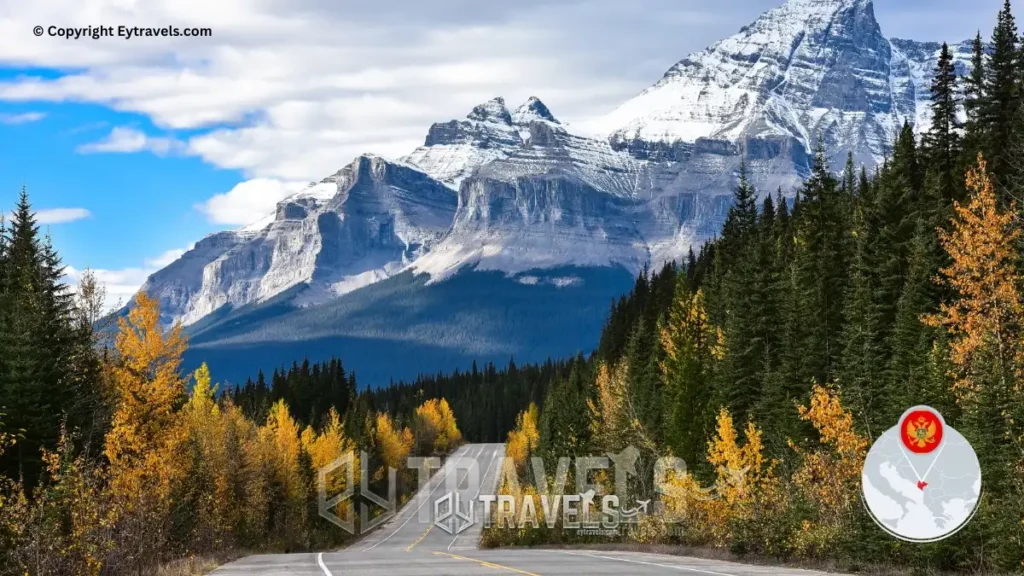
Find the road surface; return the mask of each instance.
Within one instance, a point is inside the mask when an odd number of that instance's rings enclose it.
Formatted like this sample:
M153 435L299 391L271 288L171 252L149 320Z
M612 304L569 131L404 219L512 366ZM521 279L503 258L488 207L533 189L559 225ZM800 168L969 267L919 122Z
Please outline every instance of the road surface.
M504 454L504 444L472 444L461 447L417 494L399 512L392 520L349 548L333 552L294 554L255 555L228 564L214 571L213 576L394 576L445 575L463 576L513 574L528 576L555 575L625 575L688 574L718 576L741 576L822 575L826 573L797 569L747 565L713 560L643 553L578 550L514 549L482 550L478 548L482 510L475 509L476 523L455 537L432 523L433 503L456 488L464 502L481 494L493 494L496 489L499 463ZM474 482L474 466L480 482Z

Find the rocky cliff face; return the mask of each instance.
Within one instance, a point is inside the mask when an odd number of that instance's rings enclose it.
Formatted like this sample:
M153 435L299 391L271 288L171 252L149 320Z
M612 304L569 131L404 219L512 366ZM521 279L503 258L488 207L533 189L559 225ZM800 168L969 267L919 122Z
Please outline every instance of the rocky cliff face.
M619 268L628 274L681 257L717 233L726 215L741 162L745 161L752 181L759 191L792 194L808 171L810 154L820 135L838 169L850 150L859 164L874 165L887 155L898 128L908 120L920 131L928 125L928 87L940 45L884 38L869 0L789 0L731 36L676 63L657 83L583 130L567 127L536 97L510 111L501 97L474 107L465 118L431 125L422 146L396 162L362 155L343 169L278 204L275 213L241 230L212 235L149 280L144 289L160 297L165 320L191 324L273 301L305 310L338 302L343 295L405 273L428 273L430 286L469 270L501 272L507 278L538 278L537 270ZM953 46L963 72L969 60L969 42ZM423 330L387 327L404 338ZM376 332L364 325L360 343ZM350 301L377 302L365 295ZM207 343L218 342L207 330Z
M165 320L193 323L226 306L237 307L266 300L300 285L313 288L302 293L302 305L313 305L390 276L417 258L450 227L458 203L455 191L418 170L371 156L361 156L337 173L278 204L274 218L258 231L248 230L218 234L205 239L171 265L150 277L143 289L160 297Z

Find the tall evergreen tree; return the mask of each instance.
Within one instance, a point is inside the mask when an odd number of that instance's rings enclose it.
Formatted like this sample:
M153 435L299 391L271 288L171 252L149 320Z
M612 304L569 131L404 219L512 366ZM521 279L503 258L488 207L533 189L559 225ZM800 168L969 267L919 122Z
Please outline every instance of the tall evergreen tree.
M905 280L910 246L920 213L923 180L914 135L909 125L905 124L894 150L892 158L880 172L874 205L865 216L877 233L878 250L871 250L874 260L868 264L877 275L876 296L882 326L891 327L895 317L898 302Z
M590 437L588 401L590 394L588 382L590 376L583 360L578 358L574 363L569 377L555 382L550 389L544 403L539 432L542 455L552 470L557 458L589 455L589 441Z
M847 321L842 332L843 348L839 381L844 400L852 409L860 427L873 437L889 426L878 417L879 406L885 403L881 369L884 359L880 313L876 301L877 293L876 276L873 265L877 260L874 250L877 242L876 220L872 218L874 203L871 186L866 182L866 173L863 171L851 226L853 249L850 265L850 282L846 293L844 314Z
M758 245L758 219L755 189L749 184L744 163L741 167L739 184L734 193L734 202L723 228L719 257L721 278L719 295L721 304L718 310L722 317L727 351L714 398L715 406L727 406L741 422L750 411L760 391L764 343L755 333L757 329L760 297L757 281Z
M839 339L843 316L843 294L847 279L846 228L847 215L841 209L849 202L841 196L839 185L828 166L823 147L819 144L816 152L812 174L802 188L799 202L794 209L793 222L795 244L791 271L792 293L786 322L793 339L787 345L790 359L787 377L809 387L812 381L823 383L832 380L841 350Z
M55 449L62 423L73 432L93 425L91 415L97 401L98 371L88 334L76 330L73 301L61 279L63 268L49 241L40 238L39 229L24 187L3 244L3 281L0 320L0 401L7 413L5 425L14 430L23 430L24 438L0 462L7 477L23 476L28 486L33 486L41 467L41 448Z
M959 105L957 91L957 77L952 55L947 44L943 43L930 89L932 98L932 123L929 131L924 137L924 149L929 162L930 170L936 174L938 190L941 197L947 202L962 199L963 186L960 168L962 155L960 135Z
M1012 160L1009 155L1012 133L1019 101L1020 69L1019 39L1014 17L1012 13L1010 0L1004 0L1004 5L998 16L998 20L991 41L991 51L985 70L985 94L982 100L981 117L986 126L983 151L989 162L989 173L994 177L998 188L1002 183L1008 164Z
M935 259L935 253L939 247L937 238L927 219L922 218L918 224L909 255L907 278L899 300L893 329L888 342L888 348L891 352L889 363L886 367L886 403L877 407L877 414L881 422L894 422L903 410L899 407L922 403L930 386L929 357L935 334L934 329L923 323L922 318L927 314L935 313L938 303L937 292L933 280L939 272Z
M964 153L961 159L959 173L963 173L973 163L976 156L982 149L985 138L986 124L983 120L983 110L986 94L985 80L986 76L985 46L979 30L972 43L971 70L963 79L963 104L966 120L964 126L963 148Z

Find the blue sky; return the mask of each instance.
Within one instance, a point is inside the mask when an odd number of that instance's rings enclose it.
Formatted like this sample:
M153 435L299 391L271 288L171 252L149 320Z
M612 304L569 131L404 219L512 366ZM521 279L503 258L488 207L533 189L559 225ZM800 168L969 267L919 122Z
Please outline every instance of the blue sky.
M361 151L399 157L421 143L430 123L463 116L474 104L502 94L511 106L536 94L564 121L577 122L602 114L657 80L674 62L747 24L778 0L733 0L712 6L701 0L525 0L513 3L481 3L476 0L361 0L233 1L167 0L52 0L42 3L0 0L0 211L9 210L24 183L72 274L87 267L99 270L113 300L129 298L147 276L209 232L242 226L272 209L274 202L307 182L334 172ZM875 0L875 11L886 35L928 40L961 40L980 28L987 37L1003 0ZM67 39L33 35L33 26L210 26L211 38Z

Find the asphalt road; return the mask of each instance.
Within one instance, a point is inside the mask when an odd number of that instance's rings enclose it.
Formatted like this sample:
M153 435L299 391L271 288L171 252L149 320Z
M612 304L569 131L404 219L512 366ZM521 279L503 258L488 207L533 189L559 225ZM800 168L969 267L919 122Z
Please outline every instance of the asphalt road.
M685 573L717 576L812 575L826 573L798 569L748 565L713 560L643 553L577 550L514 549L480 550L477 545L482 527L480 507L474 510L475 524L455 536L432 523L433 505L436 500L457 489L463 501L495 491L500 460L504 453L503 444L474 444L465 446L449 457L446 463L392 520L349 548L334 552L249 556L213 571L213 576L340 576L497 575L501 572L529 576L552 575L645 575ZM474 472L480 481L474 483Z

